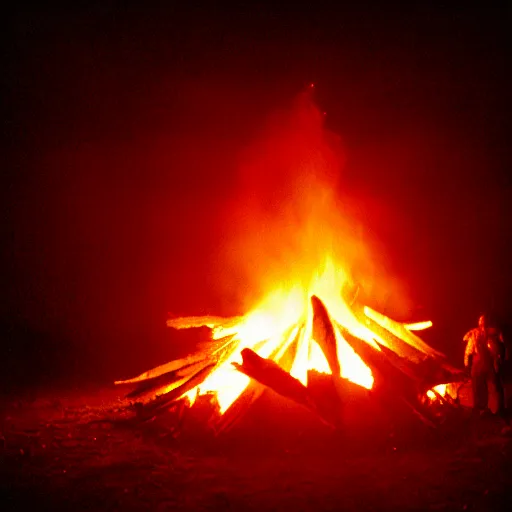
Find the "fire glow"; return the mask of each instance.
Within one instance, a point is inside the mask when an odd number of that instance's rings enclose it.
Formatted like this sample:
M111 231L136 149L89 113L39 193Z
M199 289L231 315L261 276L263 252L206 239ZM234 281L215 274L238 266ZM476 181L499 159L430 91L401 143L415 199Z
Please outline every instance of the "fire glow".
M368 390L374 389L375 377L367 361L382 367L378 358L396 359L418 364L429 358L441 360L443 356L425 343L415 332L432 326L430 321L407 324L393 320L362 303L359 297L360 279L355 279L353 274L361 275L371 294L380 293L379 286L392 281L365 279L365 270L376 268L366 246L355 235L354 224L339 201L335 176L339 174L340 158L331 146L332 136L325 131L323 117L308 96L302 98L290 116L257 147L242 178L242 189L235 207L229 211L229 220L243 219L243 223L230 225L233 235L224 245L229 256L224 268L242 270L243 280L236 280L236 290L247 291L241 302L251 303L242 316L226 318L212 316L173 318L166 324L175 329L187 329L205 326L211 329L211 342L186 358L168 363L118 384L139 384L139 388L133 395L158 400L155 407L163 408L177 400L186 400L191 407L199 395L215 395L221 417L245 394L251 393L249 403L258 397L262 389L248 391L254 382L267 386L315 410L307 396L308 372L313 371L331 375L336 390L341 398L344 379ZM245 359L244 354L253 362L252 370Z
M286 355L294 354L286 369L291 376L307 387L309 371L314 370L320 373L332 374L332 364L328 363L326 355L330 349L335 348L335 361L339 362L339 374L333 377L344 379L369 390L373 388L374 380L370 367L365 363L346 339L349 335L365 342L374 350L380 351L382 346L405 358L415 353L435 357L440 355L413 333L431 326L431 321L409 324L397 322L366 306L348 303L341 292L345 277L344 272L328 258L322 271L313 277L309 288L304 289L297 285L287 289L281 288L268 295L252 312L244 316L232 318L206 317L188 317L171 319L166 323L177 330L206 326L210 328L214 349L187 359L169 363L126 381L118 381L117 384L131 384L154 379L180 368L193 368L186 371L183 379L176 378L172 384L158 388L152 395L165 395L178 389L193 373L198 368L205 368L209 361L215 361L214 367L196 384L175 396L175 400L186 399L191 407L198 396L209 394L215 395L221 414L225 413L247 388L252 379L238 369L243 365L241 354L243 350L249 349L262 358L280 364ZM315 339L315 312L310 302L324 305L334 335L329 347ZM381 336L369 326L376 326L387 335ZM444 394L445 384L434 388L438 393ZM399 341L412 352L401 349L394 339ZM435 399L436 395L430 390L427 397Z
M260 356L278 362L296 339L295 357L289 374L307 386L308 370L331 374L330 369L325 356L312 334L313 315L309 300L314 295L320 298L328 310L336 337L337 355L341 368L340 376L367 389L372 389L374 379L370 369L346 341L341 331L346 330L379 350L377 342L392 349L385 341L357 319L351 308L342 298L340 293L345 279L342 269L336 267L331 260L327 260L323 270L312 279L310 288L302 289L295 285L288 290L280 289L270 294L260 305L234 325L230 326L230 321L216 325L212 324L212 338L216 340L233 336L230 342L234 344L232 355L202 383L185 394L193 404L196 396L211 392L215 393L222 413L239 397L251 380L236 370L232 363L242 363L240 354L243 349L250 348ZM404 324L401 339L431 356L434 352L410 332L405 334L409 329ZM368 318L377 318L380 324L400 325L366 307L362 309ZM197 321L188 325L187 319L168 320L169 327L198 327ZM430 324L426 322L413 327L427 328Z

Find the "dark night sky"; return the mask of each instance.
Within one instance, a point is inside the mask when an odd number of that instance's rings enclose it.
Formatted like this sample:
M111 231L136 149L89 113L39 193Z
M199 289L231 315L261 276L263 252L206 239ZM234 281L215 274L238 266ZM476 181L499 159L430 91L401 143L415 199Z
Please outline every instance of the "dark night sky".
M8 19L6 65L3 77L5 155L2 212L4 282L0 313L4 346L3 374L18 380L21 373L43 366L56 375L66 367L79 374L118 377L164 361L184 339L165 330L166 313L231 312L215 291L215 257L226 228L216 221L217 213L235 192L237 158L275 109L286 107L309 82L315 82L317 103L327 111L327 126L342 137L348 159L343 174L344 193L352 198L369 231L381 244L390 269L404 285L410 298L437 325L428 338L450 354L460 355L460 338L482 309L493 307L509 322L511 313L512 273L509 268L511 203L508 27L511 12L494 8L418 7L407 10L351 8L339 12L312 6L298 10L254 6L237 12L191 8L187 11L158 7L119 10L107 2L100 7L39 9L20 6Z

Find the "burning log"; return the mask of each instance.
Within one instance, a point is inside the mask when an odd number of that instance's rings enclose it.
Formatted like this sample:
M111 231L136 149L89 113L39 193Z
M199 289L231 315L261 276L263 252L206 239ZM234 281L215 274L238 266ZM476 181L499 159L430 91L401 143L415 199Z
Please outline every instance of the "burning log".
M331 372L336 391L340 400L341 400L343 392L340 363L338 357L337 343L333 325L325 306L318 297L312 295L311 300L313 311L313 337L320 347L325 356Z
M421 378L415 370L416 363L410 360L400 356L386 346L381 344L378 341L377 344L380 350L387 358L390 363L410 378L419 384L421 382Z
M427 360L432 359L432 364L437 372L431 374L425 379L424 373L417 370L422 366L422 363L415 363L397 355L391 350L384 346L379 344L380 349L394 366L416 382L419 395L425 395L430 391L440 401L447 406L451 406L455 405L453 401L448 400L435 389L436 386L448 382L457 382L464 379L464 375L460 372L447 374L446 372L440 373L443 369L442 364L429 357Z
M193 389L206 379L206 377L213 371L217 364L212 363L204 367L187 380L181 385L159 396L144 407L144 416L148 419L158 413L163 411L171 405L173 401L181 397Z
M186 329L202 327L207 327L212 328L223 327L227 328L235 326L242 320L242 317L233 317L227 318L215 316L194 316L190 317L180 317L172 318L167 320L167 326L176 329Z
M378 342L385 345L386 347L410 361L420 362L424 358L425 354L417 348L410 345L400 338L364 314L364 307L360 304L355 304L353 308L354 314L361 324L366 326L371 332L375 334Z
M308 407L310 404L307 388L298 380L292 377L275 362L258 356L255 352L250 349L246 348L241 353L243 360L243 364L232 363L235 368L249 377L274 390L279 394L288 398L304 406Z
M306 386L292 376L273 361L262 358L250 349L242 349L243 364L232 363L237 370L241 372L267 387L273 390L280 395L291 400L315 413L326 424L332 426L320 413Z
M395 337L400 339L410 346L425 354L435 356L444 360L445 356L428 345L415 334L406 328L404 324L397 322L386 316L364 305L364 314L369 318L394 335Z
M418 362L412 361L406 358L400 356L385 346L378 343L379 348L393 365L417 383L418 391L420 395L431 393L444 404L452 406L457 404L453 400L448 400L435 389L438 385L449 383L453 383L464 382L466 378L464 372L451 367L444 362L436 360L432 357L427 357Z
M391 363L408 375L420 381L424 392L440 384L462 382L467 378L463 371L452 367L442 360L437 359L431 356L425 356L419 361L407 359L399 355L385 346L378 343L380 350L387 356Z
M253 378L253 379L245 390L214 424L217 435L232 428L247 411L250 407L262 394L265 388L264 384ZM283 370L288 372L290 370L294 360L299 340L301 336L301 329L298 329L290 345L277 348L270 356L271 359L277 359L280 366ZM286 335L287 338L292 336L295 329L291 329ZM247 358L247 352L242 351L241 355L244 363L244 352ZM236 365L241 366L234 362L233 366L238 369ZM252 376L243 371L248 377L252 378Z
M134 378L122 381L116 381L115 385L122 385L137 384L137 387L125 397L128 398L150 399L177 389L184 389L187 383L191 378L196 383L198 373L202 375L201 370L212 365L214 367L223 363L236 347L233 343L234 336L230 335L213 342L209 343L205 350L182 359L167 363L144 373ZM205 373L204 378L209 374Z
M434 420L419 399L421 394L420 387L420 380L405 373L390 362L385 354L359 339L344 330L343 337L352 347L372 370L375 377L375 392L382 397L384 397L386 402L392 402L398 399L412 411L425 424L430 427L435 427Z
M156 378L185 368L195 363L204 361L208 359L208 355L203 353L199 353L188 356L185 358L173 361L167 363L145 372L136 377L126 380L115 381L116 385L132 384Z
M410 388L412 384L415 388L419 384L419 380L408 375L393 365L382 351L378 350L346 331L342 329L342 336L370 368L371 368L375 378L375 387L381 387L385 386L399 389Z
M185 383L188 380L198 371L209 365L213 361L206 359L185 366L177 370L140 382L136 388L125 396L130 399L137 398L141 399L149 398L171 391Z
M313 337L320 347L325 356L330 369L333 375L339 375L341 370L339 360L338 360L336 339L333 326L326 308L320 299L315 296L310 297L313 310Z

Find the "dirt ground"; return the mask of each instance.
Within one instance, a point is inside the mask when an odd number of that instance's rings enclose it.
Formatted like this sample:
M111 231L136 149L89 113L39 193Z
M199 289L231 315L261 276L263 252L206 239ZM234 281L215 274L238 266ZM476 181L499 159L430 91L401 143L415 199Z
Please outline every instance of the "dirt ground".
M280 438L265 421L265 415L259 417L253 427L240 426L236 434L222 440L181 438L166 423L154 422L145 426L97 421L122 414L119 390L76 390L72 392L49 392L38 396L4 399L0 403L0 509L4 511L34 508L38 510L229 510L258 511L387 510L510 510L512 486L512 438L502 432L503 424L494 418L462 421L459 432L439 433L437 439L417 439L415 443L399 443L400 432L375 445L359 441L337 443L322 428L302 429L300 420L294 419ZM279 421L272 411L272 421Z

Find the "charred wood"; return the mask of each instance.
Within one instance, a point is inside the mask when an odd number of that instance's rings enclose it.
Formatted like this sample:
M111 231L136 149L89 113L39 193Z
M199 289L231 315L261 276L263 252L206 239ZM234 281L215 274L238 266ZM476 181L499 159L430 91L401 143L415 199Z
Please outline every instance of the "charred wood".
M197 372L184 383L168 392L157 397L156 399L144 406L144 416L151 417L158 413L163 411L170 406L172 402L182 397L186 393L202 383L213 370L216 366L216 364L209 364Z
M374 348L358 338L355 337L346 331L342 332L344 338L371 369L375 379L374 386L371 393L375 396L380 397L386 402L399 400L413 412L425 424L430 427L434 425L435 421L428 410L420 401L421 392L419 379L412 378L401 370L392 364L384 353Z
M320 413L313 399L310 395L308 388L284 370L276 363L270 360L262 358L248 348L242 351L243 365L235 363L232 364L241 372L274 391L280 395L291 400L315 413L321 418L324 423L329 423Z
M264 392L265 386L253 379L248 386L229 408L225 411L223 415L216 419L213 423L214 430L219 434L226 432L236 425L243 415L248 411L250 407ZM294 360L296 351L296 346L298 342L301 331L299 327L297 333L289 346L285 348L284 353L280 355L281 347L279 347L271 354L270 359L277 359L279 363L286 371L290 370ZM284 339L288 339L292 335L294 328L290 328L284 335Z
M333 381L340 401L342 400L343 392L343 383L340 375L341 373L340 363L338 358L337 343L333 324L325 306L321 300L317 296L312 296L311 300L313 311L313 337L320 347L325 356L331 371Z

